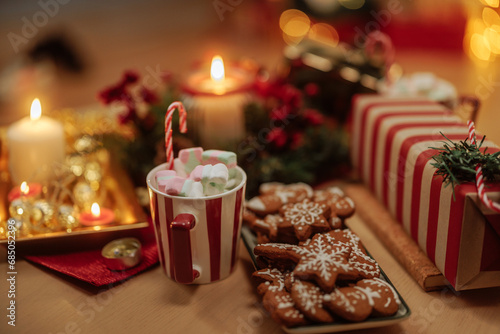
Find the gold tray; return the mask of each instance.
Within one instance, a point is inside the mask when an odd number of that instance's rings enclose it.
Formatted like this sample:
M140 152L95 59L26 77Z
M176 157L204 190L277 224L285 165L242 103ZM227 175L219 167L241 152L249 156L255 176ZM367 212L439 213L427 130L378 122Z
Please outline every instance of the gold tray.
M109 171L103 177L101 185L106 189L106 199L104 205L112 210L115 214L115 220L109 224L97 226L81 226L74 228L71 232L61 231L46 233L33 234L25 237L16 237L16 243L39 242L44 240L59 239L66 239L71 238L72 243L76 237L99 234L100 238L111 233L115 234L119 232L147 227L148 225L147 216L136 197L133 185L128 176L122 168L111 161L109 165ZM0 199L0 220L5 221L9 218L7 194L12 187L7 170L7 160L4 154L4 158L0 160ZM0 239L0 245L7 243L7 239Z

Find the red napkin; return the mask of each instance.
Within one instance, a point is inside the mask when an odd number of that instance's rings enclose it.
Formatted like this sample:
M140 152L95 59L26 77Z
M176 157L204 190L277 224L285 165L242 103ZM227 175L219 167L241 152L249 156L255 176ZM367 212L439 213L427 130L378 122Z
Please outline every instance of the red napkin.
M101 249L70 253L53 255L33 256L25 256L26 259L30 261L75 278L99 287L106 285L112 285L144 271L157 263L158 259L157 247L154 235L152 224L150 223L148 228L139 230L136 237L141 241L142 247L142 260L137 266L124 271L113 271L108 269L101 254Z

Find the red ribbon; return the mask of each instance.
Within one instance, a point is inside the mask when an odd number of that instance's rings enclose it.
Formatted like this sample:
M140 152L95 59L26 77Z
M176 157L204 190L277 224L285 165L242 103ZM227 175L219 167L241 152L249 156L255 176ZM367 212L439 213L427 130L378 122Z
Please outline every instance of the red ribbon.
M485 190L483 173L482 172L482 166L478 163L475 169L476 171L476 186L478 195L484 205L488 208L500 214L500 204L494 202L488 198ZM475 127L474 122L468 120L468 138L471 144L477 145L475 131Z

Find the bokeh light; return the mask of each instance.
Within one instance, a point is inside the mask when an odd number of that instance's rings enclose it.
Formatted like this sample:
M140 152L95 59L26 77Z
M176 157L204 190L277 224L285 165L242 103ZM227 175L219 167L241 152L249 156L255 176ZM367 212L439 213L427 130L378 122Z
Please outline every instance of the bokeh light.
M311 24L309 17L306 14L299 10L294 9L290 9L282 13L279 21L280 27L283 32L283 38L286 43L291 45L296 44L299 42L308 34Z
M491 51L492 52L496 54L500 54L500 25L493 25L485 30L483 35L486 40L488 40L490 49Z
M500 16L496 11L491 8L485 7L482 12L482 18L484 22L487 26L498 25L500 25Z
M498 0L483 0L486 5L496 8L500 7L499 6L500 1Z
M339 37L338 33L333 26L323 23L317 23L312 25L309 31L309 37L314 40L332 46L337 46L339 42Z
M339 3L345 8L353 10L361 8L365 3L365 0L339 0Z
M490 7L498 7L499 0L490 1L482 0L471 6L470 15L467 23L466 32L464 36L464 48L466 53L473 59L483 61L494 62L500 54L500 17L499 10ZM478 8L478 3L480 7Z
M471 38L470 43L471 50L472 52L478 59L488 61L490 58L491 52L488 40L482 35L477 33L474 33Z

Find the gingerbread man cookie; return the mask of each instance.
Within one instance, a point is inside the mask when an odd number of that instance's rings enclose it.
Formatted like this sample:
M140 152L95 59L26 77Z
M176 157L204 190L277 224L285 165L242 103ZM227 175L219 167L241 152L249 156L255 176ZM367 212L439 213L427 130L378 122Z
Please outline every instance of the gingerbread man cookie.
M308 324L307 320L304 316L297 308L292 298L290 293L286 291L278 291L272 292L270 291L264 295L263 300L263 304L266 309L270 312L272 318L277 322L285 326L290 327L294 327Z
M298 280L293 285L291 291L291 297L297 307L309 320L322 323L331 322L334 320L330 313L323 308L323 296L324 294L319 287L312 283Z
M273 182L271 183L266 183L261 185L260 188L261 195L250 199L246 204L247 208L262 216L269 214L276 213L285 204L299 202L307 198L311 198L313 195L313 191L311 187L304 183L300 183L285 185Z
M254 230L254 231L262 233L268 236L269 240L272 242L276 242L278 238L278 224L283 221L282 216L274 214L275 215L268 215L262 219L258 219L254 220L251 226Z
M355 205L351 198L345 196L343 192L340 188L336 187L331 187L325 190L318 190L314 192L314 201L324 203L330 206L333 213L338 217L342 219L348 218L354 214L355 209Z

